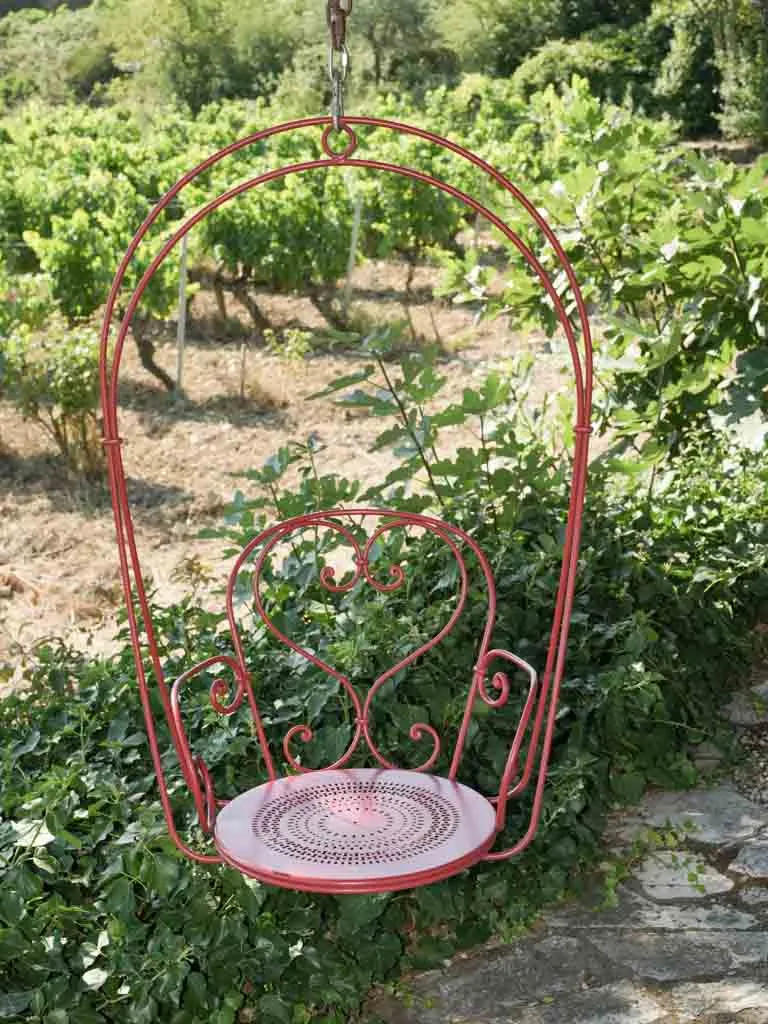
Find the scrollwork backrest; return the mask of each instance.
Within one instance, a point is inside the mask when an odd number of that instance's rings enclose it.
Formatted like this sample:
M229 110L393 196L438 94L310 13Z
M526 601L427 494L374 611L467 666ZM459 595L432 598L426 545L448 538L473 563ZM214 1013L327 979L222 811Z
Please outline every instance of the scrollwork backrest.
M490 565L474 540L458 528L430 516L373 508L347 508L299 516L270 526L243 548L230 574L226 606L236 654L247 675L246 631L242 613L243 577L249 579L249 605L256 631L274 637L285 656L276 658L276 672L286 677L301 674L305 666L313 666L321 681L330 682L347 705L344 715L348 739L322 767L338 768L348 764L358 752L384 767L396 767L375 735L378 700L388 685L391 692L410 669L435 649L451 632L467 609L470 582L480 581L484 595L481 626L464 657L475 659L456 680L467 695L467 709L479 695L492 706L499 702L478 691L474 668L486 664L496 612L495 588ZM337 615L346 629L346 651L354 647L355 624L349 619L360 613L362 602L379 596L386 607L392 599L409 635L398 638L398 651L382 650L375 670L360 672L358 666L334 664L342 643L327 643L311 630L292 600L288 612L270 592L269 584L285 577L274 570L282 548L289 572L302 580L301 588L307 604L319 609L321 623ZM314 722L301 721L290 726L282 741L282 755L293 772L313 771L303 761L315 736ZM422 595L430 590L418 576L438 564L443 567L443 598L435 606L446 610L444 621L436 621L429 608L409 612L408 599L411 586ZM403 766L422 771L429 771L439 762L445 739L431 721L413 721L407 731L411 741L429 743L427 755ZM438 539L440 545L412 544L417 534ZM275 724L268 708L261 706L262 717L268 726ZM307 585L308 569L314 569L314 585ZM394 630L390 628L384 642L391 647ZM456 729L463 747L466 730ZM459 767L456 750L451 762ZM285 597L285 586L276 588ZM294 748L301 742L301 754Z

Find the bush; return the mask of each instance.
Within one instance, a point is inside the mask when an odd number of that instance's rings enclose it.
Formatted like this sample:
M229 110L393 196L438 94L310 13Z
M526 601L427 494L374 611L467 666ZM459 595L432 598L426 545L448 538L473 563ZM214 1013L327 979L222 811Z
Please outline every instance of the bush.
M114 77L117 72L112 62L111 48L102 33L103 16L97 5L84 10L71 11L62 5L52 12L25 10L8 15L0 20L0 105L4 102L10 106L34 96L53 103L71 100L86 100Z
M0 341L4 341L7 335L20 326L35 329L40 328L54 311L54 303L50 291L50 283L46 276L41 274L25 274L9 275L0 264Z
M649 14L652 0L577 0L561 0L562 12L561 16L564 34L574 37L594 30L600 26L638 26Z
M97 414L99 341L96 333L86 328L68 331L61 323L51 322L42 331L17 330L4 341L3 363L0 367L0 392L14 404L23 417L37 423L54 441L70 469L87 477L99 477L103 469L103 455Z
M768 207L764 160L750 169L705 159L672 146L671 128L599 103L577 78L561 97L551 89L531 100L541 117L528 175L538 183L528 192L559 234L587 298L599 307L598 374L603 386L597 393L599 427L610 432L630 459L613 464L620 469L637 469L637 455L647 466L673 456L693 438L716 434L724 427L748 446L761 451L768 436L768 360L764 351L768 329L768 273L762 227ZM486 288L485 309L510 309L521 325L544 326L551 335L558 329L549 299L512 251L509 271L504 272L505 295L498 302ZM557 280L560 268L536 231L521 216L520 228ZM514 134L513 144L532 130L525 124Z
M726 137L763 139L768 131L768 16L764 5L750 0L731 0L727 3L706 0L702 3L691 0L656 0L648 24L649 29L670 35L667 54L664 59L656 85L656 93L666 104L666 108L682 121L687 134L696 135L721 130Z
M714 10L714 47L721 78L722 113L718 119L724 136L732 138L750 137L763 141L768 137L768 10L763 3L746 0L735 0L730 4L722 5Z
M638 796L646 784L691 783L695 773L686 751L712 729L732 675L749 662L749 630L768 597L768 470L754 455L695 451L659 482L653 503L643 482L617 486L599 473L591 489L569 657L541 832L532 848L516 861L479 867L438 885L405 894L338 898L279 891L247 880L230 870L183 863L167 838L145 742L129 647L102 661L49 644L26 675L29 688L0 704L0 725L15 739L4 750L0 794L0 978L4 1019L40 1024L44 1021L211 1024L352 1021L370 986L410 969L437 966L455 950L494 936L507 938L573 882L575 872L593 857L606 807ZM566 497L562 466L526 431L512 383L497 374L434 417L435 427L479 421L483 447L431 465L450 519L474 533L495 567L499 591L498 639L540 665L550 623ZM273 582L277 620L291 633L299 623L319 655L353 661L363 675L444 617L455 598L441 544L415 536L401 553L413 567L407 597L355 591L338 597L339 613L331 620L318 594L316 540L300 541ZM269 736L276 739L293 721L314 721L322 711L331 728L317 734L320 758L329 756L351 727L335 699L335 687L319 687L312 671L276 651L259 630L247 632L247 652ZM315 475L310 452L285 450L250 478L267 496L235 500L223 532L237 547L252 536L273 499L281 516L349 500L361 491L356 482ZM451 724L455 696L469 684L477 631L471 616L428 667L415 665L384 704L381 726L389 751L418 715ZM222 794L255 782L253 739L246 718L221 719L210 710L203 681L186 708L195 750L206 758ZM402 417L378 441L398 445L403 462L390 484L403 487L424 464L426 439L440 441L418 417L420 403L439 397L440 383L429 360L416 354L407 359L399 382L387 371L404 407ZM185 603L155 612L164 670L171 679L197 659L228 648L221 617ZM469 779L481 786L497 784L508 746L511 715L495 712L481 715L468 747ZM285 473L309 455L298 491L279 491ZM184 808L183 788L167 752L174 806ZM388 415L385 389L366 402L373 413ZM402 498L404 506L424 506L425 497ZM436 706L447 698L446 719ZM365 406L365 391L351 400Z
M551 40L519 66L512 77L513 85L525 99L551 85L559 87L569 84L575 74L587 80L593 95L620 103L628 93L640 101L644 100L648 90L649 68L633 50L635 34L624 34L598 39L583 38L569 41Z
M462 68L508 77L528 55L548 40L561 34L561 0L537 0L533 3L522 0L494 0L480 11L475 0L452 0L448 5L441 5L439 20L440 30L447 46L457 54Z
M721 106L720 92L721 76L715 56L711 12L696 3L678 3L667 0L657 0L646 26L646 34L659 40L659 52L664 53L653 89L660 107L680 121L685 135L695 137L716 132L718 125L717 116Z

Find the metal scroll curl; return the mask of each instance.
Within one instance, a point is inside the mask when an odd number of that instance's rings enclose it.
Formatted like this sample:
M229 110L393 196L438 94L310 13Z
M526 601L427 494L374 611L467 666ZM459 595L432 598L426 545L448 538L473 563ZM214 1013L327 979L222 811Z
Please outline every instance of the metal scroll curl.
M218 803L209 769L201 755L193 755L183 720L181 701L182 690L188 682L218 665L230 670L234 677L234 690L221 675L215 678L209 692L210 702L216 713L227 716L234 714L242 704L246 693L246 675L243 666L231 656L222 654L213 656L193 666L176 679L170 691L171 721L176 734L178 754L185 779L194 799L195 807L201 827L208 833L212 830Z
M340 768L347 765L363 740L371 755L380 766L390 768L396 766L379 748L372 735L371 718L372 703L384 684L433 648L453 629L466 604L468 589L467 568L458 545L438 520L416 514L404 514L375 509L342 509L339 514L349 518L362 520L370 516L387 519L362 543L351 529L327 513L299 516L272 530L262 543L253 568L252 586L256 613L263 624L286 647L336 681L351 703L354 714L353 735L344 752L327 769ZM346 594L363 581L379 594L392 594L406 582L406 574L401 565L392 563L387 568L388 582L377 578L372 567L374 546L391 531L412 526L420 527L439 537L451 551L458 567L459 581L456 606L445 625L436 634L373 681L364 702L346 675L284 633L276 624L266 608L262 591L265 562L281 541L309 528L330 530L338 535L352 550L354 567L349 577L337 582L333 566L323 566L319 573L320 584L331 593ZM304 774L313 770L302 764L294 749L296 743L308 744L316 737L312 726L306 722L293 725L282 741L283 755L293 771ZM437 763L441 749L441 739L435 728L425 721L410 726L408 736L414 742L431 741L430 752L414 770L427 771ZM241 556L235 571L245 559Z

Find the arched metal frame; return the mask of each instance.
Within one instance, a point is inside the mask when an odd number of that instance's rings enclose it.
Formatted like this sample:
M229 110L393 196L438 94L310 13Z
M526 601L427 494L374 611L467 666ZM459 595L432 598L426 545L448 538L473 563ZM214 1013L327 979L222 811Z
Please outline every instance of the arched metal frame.
M508 850L481 850L477 859L498 860L513 856L531 843L539 822L564 664L574 593L587 470L593 368L591 335L586 306L572 267L555 234L528 198L500 172L465 148L421 128L391 120L369 117L345 117L340 126L347 141L340 153L331 148L332 123L329 117L311 117L273 126L234 142L206 159L180 179L150 212L131 242L118 269L109 294L102 327L100 377L104 439L118 544L120 572L150 748L169 832L181 852L202 863L223 863L223 856L195 851L182 840L175 822L162 765L145 662L147 656L176 751L204 830L212 831L218 806L209 772L203 761L192 755L181 718L180 691L190 679L217 666L231 670L237 685L229 703L222 703L230 689L222 679L215 679L210 700L219 714L231 714L247 699L269 780L278 778L250 681L232 604L235 575L245 559L262 544L268 549L289 530L317 524L331 529L341 515L374 515L394 524L426 527L450 545L467 542L479 562L489 587L489 613L448 778L455 779L473 707L478 697L494 708L503 705L509 696L509 684L504 672L494 673L491 683L500 693L494 698L486 689L486 674L494 658L506 659L529 674L530 686L496 798L497 830L504 826L507 801L525 790L533 776L538 751L538 772L529 823L524 835ZM184 236L205 217L234 198L265 183L312 170L334 167L362 168L398 174L443 191L492 223L520 253L545 288L567 340L574 368L576 405L573 471L561 569L544 672L539 681L533 669L511 652L489 649L495 614L495 592L488 562L468 535L440 520L383 509L338 509L302 517L274 526L253 540L239 558L228 587L227 610L233 641L234 656L214 656L190 668L169 688L162 669L141 569L127 493L117 415L118 379L124 345L134 313L154 273ZM561 298L543 266L523 240L495 213L466 193L415 168L354 156L359 145L354 127L379 128L420 139L448 151L481 170L524 208L553 250L568 281L578 316L581 346ZM113 315L132 259L158 217L185 187L228 156L256 143L303 129L320 129L323 157L275 168L234 186L197 210L167 239L144 272L124 311L110 357ZM357 739L363 734L371 752L378 754L367 731L364 707L358 706ZM285 739L284 752L295 770L288 746L292 738L307 739L307 726L296 726ZM519 754L530 723L529 751L519 779ZM431 727L419 726L412 739L421 738ZM419 770L428 770L438 754L434 754ZM444 629L427 647L434 646L444 634ZM358 562L357 575L364 570L364 558ZM332 591L332 577L322 581ZM391 669L377 684L395 673Z

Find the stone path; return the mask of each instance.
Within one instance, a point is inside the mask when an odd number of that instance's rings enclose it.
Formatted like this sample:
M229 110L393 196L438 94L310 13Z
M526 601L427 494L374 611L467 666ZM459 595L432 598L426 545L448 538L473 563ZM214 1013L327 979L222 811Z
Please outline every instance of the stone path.
M391 1024L768 1024L768 807L742 796L730 781L709 789L650 795L636 811L621 818L608 839L613 848L627 847L638 834L670 824L678 837L677 848L648 854L617 891L617 906L598 911L584 901L549 911L532 931L512 945L489 947L454 961L445 970L429 972L406 982L403 998L384 997L376 1001L371 1012Z

